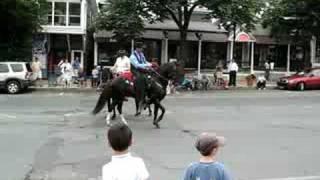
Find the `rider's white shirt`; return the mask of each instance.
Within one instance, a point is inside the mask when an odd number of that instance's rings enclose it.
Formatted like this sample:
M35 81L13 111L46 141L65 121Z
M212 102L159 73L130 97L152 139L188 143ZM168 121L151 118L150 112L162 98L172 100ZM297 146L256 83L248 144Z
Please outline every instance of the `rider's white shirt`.
M146 180L149 178L149 174L143 161L141 158L131 156L131 155L132 154L128 153L127 154L115 156L112 156L112 161L102 167L102 180Z
M123 56L125 57L118 57L115 64L114 63L113 69L115 73L119 73L127 71L130 71L130 65L131 67L130 60L127 56Z

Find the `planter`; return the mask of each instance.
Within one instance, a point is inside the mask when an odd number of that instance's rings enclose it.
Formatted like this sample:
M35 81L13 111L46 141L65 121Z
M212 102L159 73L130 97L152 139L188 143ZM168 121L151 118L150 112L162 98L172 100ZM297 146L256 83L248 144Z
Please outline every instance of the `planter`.
M251 87L255 84L256 80L256 76L253 74L249 74L251 75L246 76L246 82L248 87Z

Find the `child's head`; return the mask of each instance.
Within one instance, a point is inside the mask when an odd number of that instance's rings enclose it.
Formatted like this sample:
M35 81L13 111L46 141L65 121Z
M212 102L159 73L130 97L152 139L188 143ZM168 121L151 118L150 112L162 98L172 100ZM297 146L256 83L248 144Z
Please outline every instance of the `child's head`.
M225 142L225 138L221 136L217 136L214 134L206 133L202 133L198 138L195 144L196 149L200 152L202 156L211 156L216 154L219 147L224 146Z
M122 123L117 123L113 125L112 125L109 130L107 135L108 137L109 144L112 148L114 151L121 152L128 150L128 149L132 142L132 132L130 128L126 125Z

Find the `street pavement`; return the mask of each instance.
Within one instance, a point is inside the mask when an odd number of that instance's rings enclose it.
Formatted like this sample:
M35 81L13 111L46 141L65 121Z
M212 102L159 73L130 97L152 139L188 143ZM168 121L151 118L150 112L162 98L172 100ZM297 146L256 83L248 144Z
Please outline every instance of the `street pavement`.
M139 117L134 117L134 105L132 100L124 104L124 113L134 134L133 154L142 157L145 162L153 180L177 180L182 178L184 170L190 163L198 160L198 154L193 145L195 139L198 134L205 131L214 132L223 135L227 138L227 145L220 150L218 160L225 163L235 179L240 180L280 179L287 180L311 180L320 179L320 91L307 91L303 92L271 90L264 91L248 90L228 90L230 91L189 92L168 96L163 103L168 110L161 124L161 129L155 129L152 125L152 120L146 113ZM110 160L111 151L106 142L105 137L107 129L104 119L104 112L92 117L91 112L99 96L93 92L30 92L25 94L14 95L0 94L0 179L7 180L95 180L101 178L101 167Z

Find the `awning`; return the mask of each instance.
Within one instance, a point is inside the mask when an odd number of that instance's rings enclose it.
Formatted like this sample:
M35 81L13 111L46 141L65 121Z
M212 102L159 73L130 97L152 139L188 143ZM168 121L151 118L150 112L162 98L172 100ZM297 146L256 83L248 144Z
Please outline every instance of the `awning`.
M228 38L227 34L223 33L213 33L203 32L202 35L202 41L213 42L227 42ZM164 31L158 30L145 30L143 33L142 38L147 39L151 39L160 40L165 39L163 32ZM110 41L113 35L111 32L105 31L100 31L96 33L95 33L94 37L98 42L105 41L106 41L107 38ZM176 31L168 31L168 40L176 40L176 41L180 40L180 32ZM195 32L188 32L187 36L187 40L190 41L198 41L198 39L195 34Z
M276 44L285 45L289 44L291 42L288 40L284 40L282 39L281 41L277 41L277 40L269 36L256 36L256 43L259 44L264 44L268 45L268 44L272 45Z

